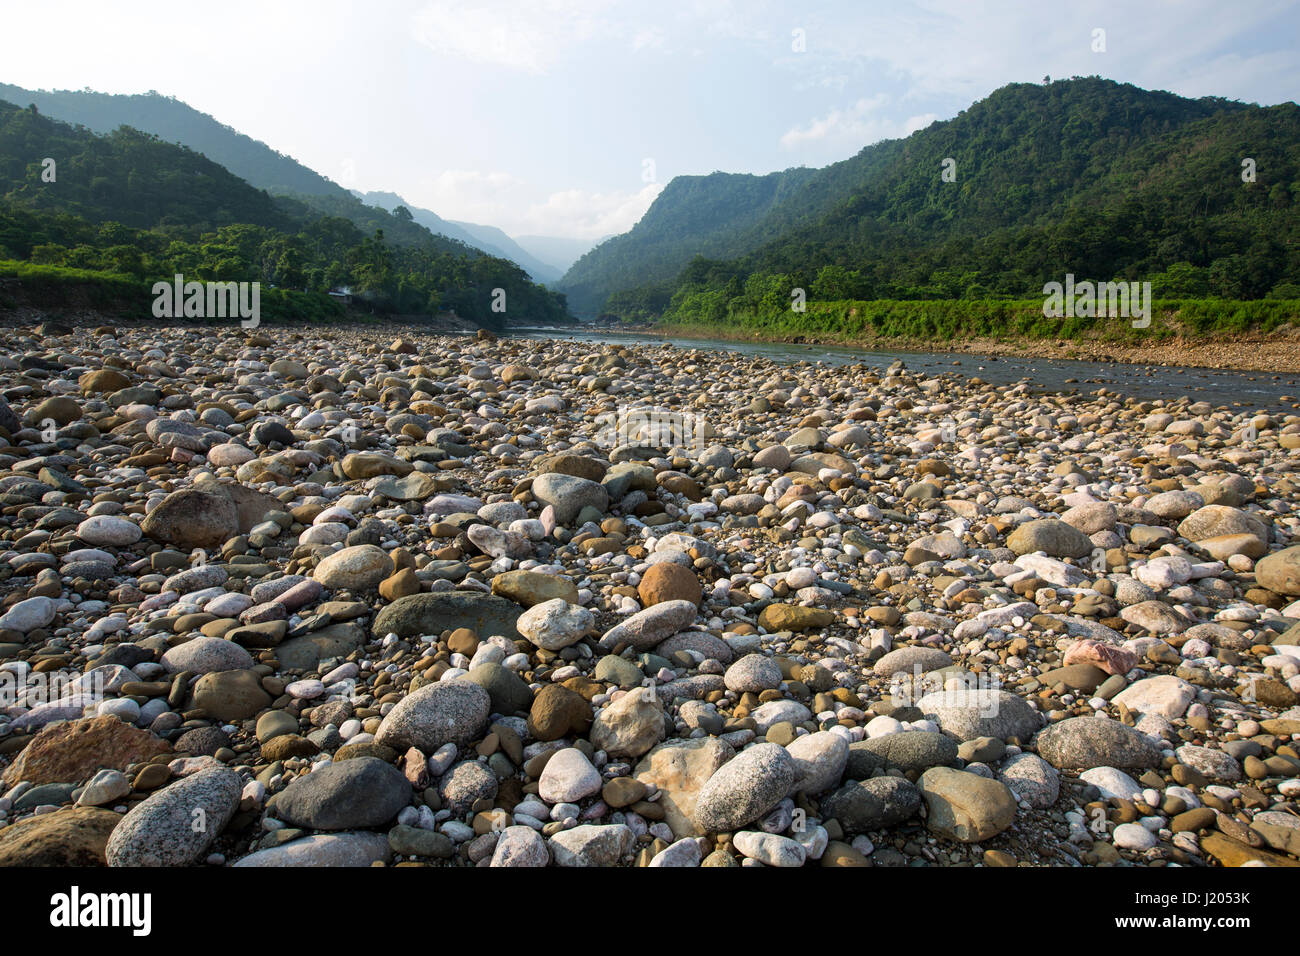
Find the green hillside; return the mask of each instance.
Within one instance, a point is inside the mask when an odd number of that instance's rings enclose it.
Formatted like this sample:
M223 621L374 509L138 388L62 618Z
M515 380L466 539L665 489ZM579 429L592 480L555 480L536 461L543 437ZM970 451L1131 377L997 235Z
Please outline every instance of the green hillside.
M739 255L748 250L744 238L799 188L806 185L816 171L796 168L760 176L716 172L706 176L678 176L669 182L640 221L628 233L607 239L576 261L558 284L578 311L596 310L613 291L644 286L658 287L667 291L671 281L694 255L721 258Z
M791 288L804 288L810 300L939 299L1032 295L1067 272L1095 279L1150 279L1163 295L1251 298L1300 294L1300 247L1295 203L1300 199L1300 108L1293 104L1264 108L1212 98L1192 100L1094 78L1006 86L949 121L934 124L904 139L873 144L851 159L814 172L747 223L739 222L725 239L682 202L692 193L697 208L728 192L726 177L695 178L686 190L666 188L644 219L654 230L635 229L592 250L560 283L580 309L601 306L625 317L644 317L667 310L682 317L698 292L729 303L778 290L787 304ZM628 281L628 264L645 255L640 281ZM1243 160L1254 159L1255 182L1242 182ZM946 159L955 161L953 182L941 178ZM686 268L698 254L710 259Z
M403 204L414 214L414 224L499 258L515 261L540 282L559 280L561 271L537 259L496 228L466 223L453 223L403 201L393 193L375 192L358 195L283 154L172 97L153 92L145 94L105 94L89 90L43 91L0 83L0 98L22 106L35 105L41 114L107 136L123 125L154 135L165 142L186 146L205 156L253 186L277 196L294 196L319 213L346 218L367 233L383 227L390 238L399 243L422 242L423 230L409 228L405 222L385 221L384 214Z
M182 144L220 164L236 176L268 192L331 196L347 196L347 190L294 160L174 98L154 92L143 94L108 94L85 90L34 91L0 82L0 99L23 106L34 104L42 114L73 125L81 125L102 136L124 126L151 133L166 142Z
M346 286L364 306L377 312L434 313L450 309L481 324L499 326L508 320L560 322L568 318L563 298L531 282L521 267L431 233L404 215L363 206L352 196L271 197L194 151L127 128L103 136L40 116L38 111L0 102L0 258L54 268L117 274L137 279L169 277L178 272L196 280L259 281L275 289L327 298L328 290ZM505 291L505 313L492 309L498 289ZM45 158L55 159L53 180L46 173ZM365 210L358 223L346 213L356 214L355 206Z

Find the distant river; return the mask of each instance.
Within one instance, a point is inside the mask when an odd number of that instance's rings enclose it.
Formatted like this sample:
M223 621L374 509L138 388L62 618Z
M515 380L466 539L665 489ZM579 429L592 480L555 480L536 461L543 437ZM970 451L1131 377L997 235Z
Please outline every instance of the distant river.
M761 357L783 364L805 362L831 365L859 364L882 369L901 359L910 370L933 373L956 372L997 384L1012 384L1025 381L1042 390L1093 393L1103 387L1133 398L1174 400L1183 397L1240 410L1294 411L1300 407L1300 374L1291 374L1070 360L994 357L942 352L878 352L838 346L740 342L639 334L539 329L521 329L510 332L511 336L615 344L669 344L685 349L724 350L744 355Z

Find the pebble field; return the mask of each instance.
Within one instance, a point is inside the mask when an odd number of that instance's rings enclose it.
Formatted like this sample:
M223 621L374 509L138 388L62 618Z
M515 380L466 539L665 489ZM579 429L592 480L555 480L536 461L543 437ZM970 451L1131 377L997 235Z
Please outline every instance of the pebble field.
M784 364L716 349L428 334L409 328L296 329L140 326L8 328L0 358L0 866L707 866L1300 866L1300 398L1286 397L1292 413L1039 390L893 366Z

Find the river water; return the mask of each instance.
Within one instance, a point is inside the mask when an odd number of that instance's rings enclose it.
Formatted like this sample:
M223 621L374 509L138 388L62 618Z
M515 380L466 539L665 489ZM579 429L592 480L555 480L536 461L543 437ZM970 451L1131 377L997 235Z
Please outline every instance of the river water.
M1036 389L1093 394L1102 387L1141 400L1189 398L1236 410L1293 411L1300 409L1300 374L1295 374L1069 360L985 356L938 352L878 352L838 346L739 342L639 334L541 329L520 329L509 332L512 336L613 344L671 344L677 348L727 352L762 357L781 364L820 363L832 366L859 364L883 370L899 359L912 371L932 373L955 372L996 384L1027 382Z

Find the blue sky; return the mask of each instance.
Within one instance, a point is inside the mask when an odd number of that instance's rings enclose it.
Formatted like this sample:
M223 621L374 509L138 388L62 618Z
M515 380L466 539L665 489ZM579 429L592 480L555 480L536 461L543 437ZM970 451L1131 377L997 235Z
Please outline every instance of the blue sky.
M957 113L1005 83L1094 74L1190 96L1217 95L1268 105L1300 96L1300 4L1275 0L1129 0L1094 2L1037 2L700 0L691 3L602 0L371 0L228 0L219 4L146 0L117 4L79 0L5 0L3 18L8 35L0 80L29 87L171 94L352 188L393 191L448 218L498 225L509 233L597 238L629 229L672 176L720 171L761 173L799 165L820 166Z

